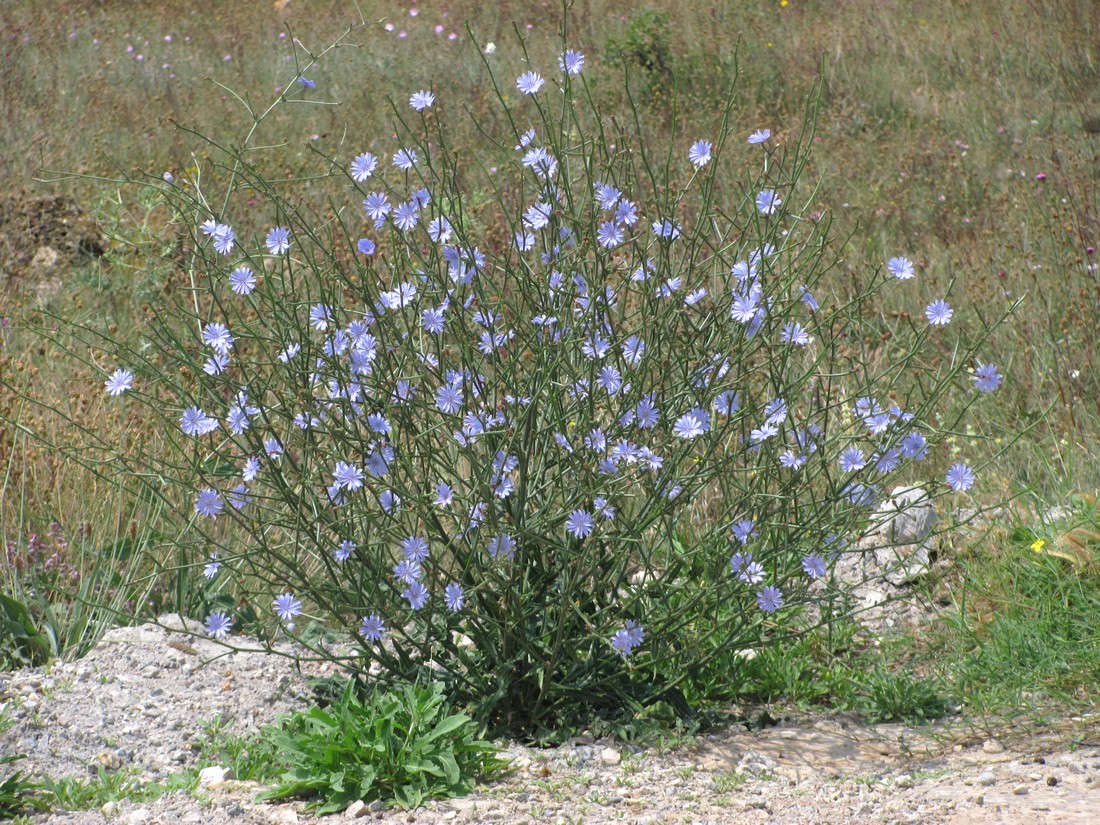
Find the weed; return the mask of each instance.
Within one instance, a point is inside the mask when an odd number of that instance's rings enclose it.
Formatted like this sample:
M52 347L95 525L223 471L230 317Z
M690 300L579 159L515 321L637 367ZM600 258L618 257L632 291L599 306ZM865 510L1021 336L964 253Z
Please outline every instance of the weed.
M715 774L713 778L713 788L718 793L729 793L737 790L742 787L745 783L751 779L750 775L736 771L722 771Z
M0 777L0 820L12 819L21 814L48 810L45 801L39 797L40 785L25 778L21 772L16 771ZM10 765L23 758L23 755L0 755L0 768Z
M375 692L364 701L359 699L351 682L340 702L325 709L317 707L282 718L278 726L265 732L276 747L281 761L290 765L275 788L262 794L262 799L280 799L296 796L306 796L309 806L321 814L344 810L353 800L379 798L402 808L416 808L426 800L467 794L480 776L491 776L505 768L494 746L476 738L476 730L468 716L450 713L439 687L408 686L400 692Z
M912 674L875 668L861 686L863 694L860 706L871 722L897 722L922 723L947 716L950 712L951 703L942 693L942 687L929 679L915 678Z
M226 730L223 720L219 717L208 724L204 729L197 760L199 768L215 765L231 769L236 778L243 781L267 782L276 779L281 773L279 753L271 738L255 734L244 736L234 735Z
M40 795L50 809L64 811L88 810L101 807L108 802L115 802L125 799L134 802L150 802L177 790L193 790L198 784L198 774L195 770L172 774L164 783L143 781L139 773L135 771L109 771L100 766L93 778L63 777L59 779L44 777L40 780Z

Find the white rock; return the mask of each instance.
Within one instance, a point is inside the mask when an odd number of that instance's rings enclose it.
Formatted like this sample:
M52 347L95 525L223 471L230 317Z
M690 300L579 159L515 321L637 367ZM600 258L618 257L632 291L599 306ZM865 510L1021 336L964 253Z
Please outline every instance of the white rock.
M881 503L872 517L872 521L879 525L876 532L892 544L916 544L928 537L938 521L933 502L927 491L920 487L899 487L893 489L889 497Z
M287 808L273 808L265 811L268 818L268 822L272 825L298 825L299 820L298 815L294 810Z
M472 651L476 649L476 646L472 640L467 636L457 631L452 631L452 641L455 646L466 651Z
M620 764L622 758L620 753L617 749L610 747L605 747L600 754L600 761L606 765L616 765Z
M181 617L178 613L163 614L157 619L156 624L166 630L188 633L202 632L203 628L202 622Z
M775 774L779 764L773 759L765 755L750 750L743 755L736 768L736 772L756 776Z
M353 819L369 814L367 803L362 799L353 801L345 810L344 813L345 818Z
M235 778L234 773L231 769L221 766L211 766L202 769L199 774L198 786L203 787L213 787Z
M130 813L127 820L130 825L146 825L151 818L151 812L146 808L138 808Z
M475 814L477 809L476 801L468 798L458 798L449 800L445 803L450 809L460 814L466 813L471 815Z
M991 738L984 741L981 750L988 754L997 754L1005 751L1003 746L998 740Z
M916 545L907 545L885 548L879 548L876 552L876 563L884 570L883 577L892 584L900 586L916 580L927 573L931 567L930 547L926 541Z

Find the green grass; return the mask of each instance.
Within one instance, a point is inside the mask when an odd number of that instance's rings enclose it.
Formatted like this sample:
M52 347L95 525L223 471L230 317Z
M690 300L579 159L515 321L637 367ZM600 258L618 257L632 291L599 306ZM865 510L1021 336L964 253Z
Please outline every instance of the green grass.
M282 767L278 750L270 738L255 734L241 736L227 732L220 716L205 726L198 758L198 767L218 766L230 769L237 780L264 783L275 780L281 775Z
M998 729L1010 720L1015 736L1075 715L1088 720L1100 711L1100 631L1096 630L1100 607L1100 536L1081 526L1097 523L1094 504L1069 511L1060 524L1020 526L962 552L953 570L928 593L943 604L938 618L916 631L874 638L849 626L830 637L823 628L795 640L763 650L742 665L738 674L745 682L739 701L751 707L841 708L859 712L870 722L900 721L919 724L937 719ZM1072 546L1053 537L1067 532L1080 538L1093 562L1080 564L1082 553L1051 556L1047 549ZM1048 536L1042 553L1031 548L1041 534Z
M984 557L964 560L964 578L955 591L956 607L927 640L924 654L930 662L940 662L940 674L962 701L967 712L981 717L1001 713L1008 709L1044 716L1056 715L1068 705L1094 712L1100 703L1100 636L1095 618L1100 614L1100 577L1095 566L1081 570L1067 560L1033 552L1027 541L1018 540Z
M197 787L198 771L190 771L173 774L164 782L140 782L136 775L123 771L108 771L101 767L96 775L88 780L68 776L57 780L46 777L40 780L38 798L52 810L63 811L91 810L101 808L105 803L126 800L134 803L151 802L168 793L179 791L192 791Z

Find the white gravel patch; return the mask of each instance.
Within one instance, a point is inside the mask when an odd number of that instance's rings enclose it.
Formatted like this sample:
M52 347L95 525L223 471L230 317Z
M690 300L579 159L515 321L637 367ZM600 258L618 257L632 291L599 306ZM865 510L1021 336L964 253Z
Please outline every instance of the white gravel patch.
M582 736L553 750L507 745L516 771L495 783L479 786L469 798L433 803L414 812L385 809L368 799L349 812L362 821L425 823L488 822L502 825L602 823L717 825L724 823L923 823L1096 823L1100 814L1100 719L1083 723L1097 734L1076 750L1056 741L1009 745L979 737L962 738L936 727L867 726L844 714L787 718L778 726L751 733L740 726L697 738L692 745L664 753ZM229 653L215 642L152 625L114 630L80 662L0 674L0 701L16 724L0 735L0 752L28 754L16 767L31 774L89 777L100 770L129 772L145 781L163 781L170 773L194 766L205 727L219 717L224 729L244 736L288 711L306 707L310 697L302 674L288 658L259 653ZM43 815L35 823L154 825L259 825L328 822L351 818L347 813L318 819L298 804L255 803L260 788L253 783L222 780L210 773L195 792L177 792L148 803L118 802L101 810ZM302 665L310 675L332 675L332 665Z

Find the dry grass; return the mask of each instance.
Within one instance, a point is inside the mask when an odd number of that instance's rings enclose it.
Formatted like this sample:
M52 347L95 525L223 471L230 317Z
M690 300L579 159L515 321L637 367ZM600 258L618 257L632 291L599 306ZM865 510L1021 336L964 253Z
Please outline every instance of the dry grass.
M713 130L718 97L739 71L733 121L744 134L766 125L783 141L802 130L806 95L820 77L822 93L810 176L821 181L815 209L834 218L839 238L854 233L832 285L841 290L897 254L919 260L923 298L940 297L953 282L952 304L974 317L1027 294L1017 321L994 334L989 356L1008 378L995 414L974 422L972 436L990 443L1039 422L988 483L996 496L1034 485L1048 498L1068 489L1099 489L1100 377L1089 368L1098 344L1096 255L1085 250L1100 246L1099 136L1087 126L1100 116L1100 6L1086 0L1007 0L999 4L886 2L685 4L654 0L648 6L669 12L666 35L649 26L670 47L672 80L627 60L632 90L645 105L656 141L682 147ZM143 4L106 0L67 4L67 15L44 14L40 2L13 0L0 9L0 174L28 195L63 193L87 207L108 235L106 257L69 260L63 290L47 302L59 314L114 325L115 334L137 335L146 304L187 287L171 260L176 231L162 215L103 186L72 179L51 183L55 170L110 177L142 170L156 175L204 164L201 142L178 123L220 142L239 136L249 121L226 87L262 107L296 76L296 67L359 19L353 3L294 0L276 12L268 2ZM268 125L286 143L265 153L261 169L272 177L292 177L314 169L319 152L344 157L389 144L393 111L388 100L431 86L455 146L470 147L465 163L493 162L479 130L507 135L480 64L485 43L498 46L490 60L504 79L523 71L513 20L533 65L549 70L557 59L560 4L553 2L472 3L464 0L441 7L372 2L358 4L367 22L335 55L307 72L318 84L311 98L342 101L343 107L287 106ZM142 423L103 407L99 373L76 341L42 342L25 325L41 318L32 273L13 271L0 314L13 320L0 351L3 378L114 441L146 436ZM96 488L52 451L27 450L18 430L0 427L0 463L7 474L1 528L9 538L57 519L75 525ZM621 71L607 62L608 46L624 43L632 22L616 3L574 3L568 40L589 55L586 76L606 113L625 110ZM8 399L1 400L3 417L58 443L73 435L73 423ZM869 318L868 345L906 332L904 312L920 315L920 305ZM244 213L241 224L266 218ZM150 268L150 251L165 263Z

